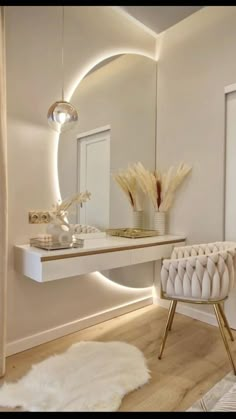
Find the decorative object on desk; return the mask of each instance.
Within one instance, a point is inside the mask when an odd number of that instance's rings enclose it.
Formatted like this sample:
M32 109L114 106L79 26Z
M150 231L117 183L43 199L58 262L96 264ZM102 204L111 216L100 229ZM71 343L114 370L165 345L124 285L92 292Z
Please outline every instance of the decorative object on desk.
M74 233L79 234L94 233L98 233L102 231L97 228L98 227L88 225L80 224L75 224L73 225L74 231Z
M133 171L131 166L129 166L128 169L121 171L117 174L113 174L114 179L128 198L128 199L133 211L132 215L133 219L132 223L134 228L141 228L142 226L143 211L142 204L142 192L138 183L136 174Z
M47 226L47 233L51 235L54 242L66 244L64 243L72 243L73 233L74 235L74 230L73 225L70 225L66 219L70 207L75 204L79 204L81 206L88 200L90 199L91 193L85 191L74 195L70 198L68 198L60 202L53 206L53 209L49 211L51 221Z
M75 224L73 225L74 233L73 237L75 238L88 240L89 239L105 238L106 237L106 233L105 232L100 230L94 226L87 225L81 224Z
M39 242L46 243L51 243L52 241L52 235L50 234L38 234L36 237L36 238Z
M19 406L27 411L40 412L110 412L118 410L124 396L149 382L150 374L144 354L136 346L123 342L116 341L110 342L91 342L87 341L74 344L63 353L51 356L32 367L22 379L12 383L3 383L0 389L0 405L13 408Z
M157 236L158 234L156 230L139 229L131 228L119 228L115 229L107 229L106 232L108 235L115 236L123 237L128 238L143 238L148 237Z
M154 214L154 227L161 235L165 234L166 226L166 215L173 204L176 191L192 168L186 164L182 163L176 168L172 165L167 171L161 172L159 169L152 172L144 168L143 164L139 162L133 166L132 171L136 177L142 190L150 199L153 205L155 213Z

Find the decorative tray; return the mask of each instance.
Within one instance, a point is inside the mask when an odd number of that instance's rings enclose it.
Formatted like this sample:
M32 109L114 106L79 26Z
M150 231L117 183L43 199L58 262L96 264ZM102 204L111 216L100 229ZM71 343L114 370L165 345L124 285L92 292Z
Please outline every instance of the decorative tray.
M63 249L76 248L83 247L84 241L83 239L74 238L72 242L65 242L47 241L43 241L39 239L35 238L31 238L30 241L30 246L36 247L39 248L46 250L58 250Z
M116 229L107 229L106 232L108 235L115 236L123 237L128 238L143 238L147 237L158 236L158 232L155 230L142 229L134 228L120 228Z

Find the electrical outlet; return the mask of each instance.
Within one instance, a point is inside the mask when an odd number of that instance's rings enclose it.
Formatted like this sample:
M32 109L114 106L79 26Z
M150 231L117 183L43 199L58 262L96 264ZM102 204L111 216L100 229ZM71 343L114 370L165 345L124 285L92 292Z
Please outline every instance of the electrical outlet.
M41 212L40 213L40 223L49 223L50 221L50 217L51 219L49 212L47 211L43 211Z
M39 224L40 217L39 216L39 212L35 211L30 211L28 215L29 215L29 223L32 224Z
M50 215L48 211L30 211L28 215L29 215L29 223L32 224L45 224L50 222Z

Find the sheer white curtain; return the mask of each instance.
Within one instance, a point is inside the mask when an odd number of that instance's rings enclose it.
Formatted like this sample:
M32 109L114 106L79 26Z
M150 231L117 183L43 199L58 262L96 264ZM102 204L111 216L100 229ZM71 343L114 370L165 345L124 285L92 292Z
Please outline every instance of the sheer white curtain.
M5 56L5 13L4 6L0 6L0 376L5 374L6 341L6 313L7 291L7 256L8 252L7 247L8 247L7 240L8 232L7 230L8 222L7 218L8 214L7 170L7 139L6 116L6 89Z

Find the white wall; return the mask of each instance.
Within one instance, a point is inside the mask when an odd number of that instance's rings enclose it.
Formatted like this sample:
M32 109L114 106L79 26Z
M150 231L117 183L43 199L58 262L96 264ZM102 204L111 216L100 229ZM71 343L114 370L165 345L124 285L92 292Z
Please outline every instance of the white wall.
M226 188L225 189L225 239L229 241L236 241L236 189L235 185L236 175L236 120L235 116L236 114L236 91L227 94L226 97L226 153L225 160L226 164L225 183Z
M236 111L236 89L226 95L226 127L225 131L226 135L225 177L225 240L230 241L236 241L236 190L235 186L236 172L236 117L235 119ZM236 329L236 307L235 303L236 299L236 286L235 286L225 304L225 312L230 325L232 328Z
M150 290L138 290L118 288L94 275L62 280L46 284L38 284L14 272L13 257L13 245L24 243L41 230L41 226L28 225L28 211L32 209L49 209L58 197L56 164L57 136L47 125L46 115L49 107L54 101L60 99L61 91L61 7L13 6L7 8L6 24L7 58L8 143L9 181L9 255L8 288L8 341L11 342L82 318L107 309L150 295ZM97 60L110 55L128 52L142 52L153 57L155 50L155 43L153 38L110 7L77 7L66 7L65 16L65 77L66 97L71 94L78 81Z
M235 51L236 29L236 7L226 7L206 7L179 23L162 34L159 40L158 55L157 132L157 165L164 168L172 164L184 161L193 167L191 174L179 192L169 219L170 230L176 232L182 232L186 234L188 243L202 243L223 240L224 176L225 106L224 87L236 82L236 56Z
M161 37L159 46L157 110L157 164L162 167L184 161L194 167L191 174L179 192L169 221L171 231L186 233L189 243L200 243L221 240L223 236L224 140L225 115L224 110L224 87L236 81L236 57L235 50L236 28L236 7L206 7L186 19L165 32Z

